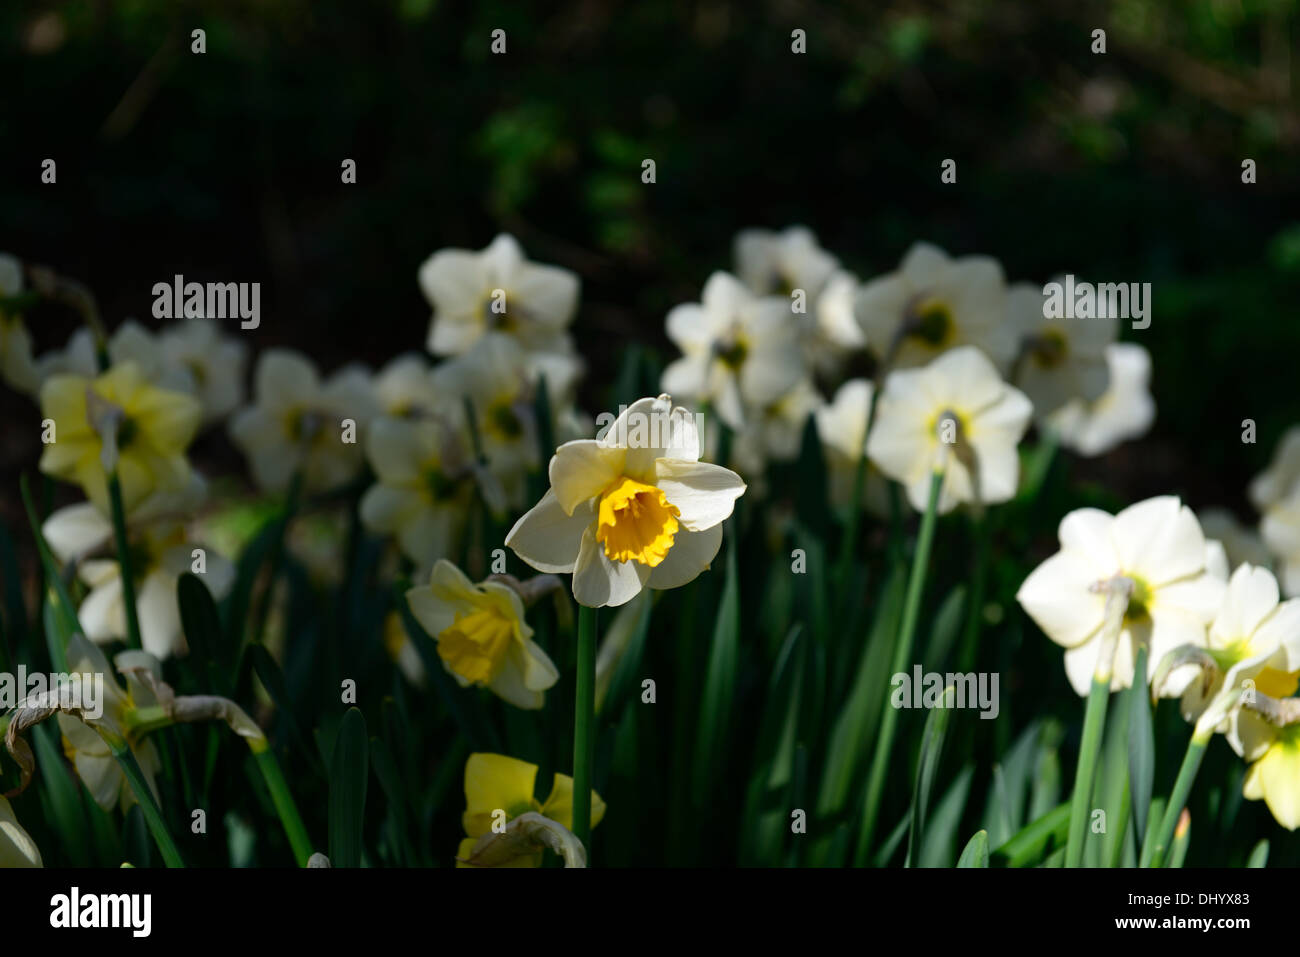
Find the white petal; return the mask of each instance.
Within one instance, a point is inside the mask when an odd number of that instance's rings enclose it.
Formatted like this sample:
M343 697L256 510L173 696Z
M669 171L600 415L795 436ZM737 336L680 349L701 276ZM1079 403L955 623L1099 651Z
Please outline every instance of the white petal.
M681 526L692 531L701 531L719 524L732 514L735 500L745 491L745 484L739 475L729 469L712 463L691 462L663 458L655 464L656 483L670 503L679 509Z
M595 540L595 527L594 522L583 534L580 550L573 572L573 593L578 602L589 607L615 606L623 604L640 592L651 572L650 567L634 560L623 562L613 562L608 559L602 546Z
M1111 535L1124 570L1142 577L1153 587L1202 572L1205 560L1205 541L1195 515L1174 496L1162 496L1140 502L1125 509L1116 515Z
M576 508L599 494L623 475L625 454L621 449L603 444L597 440L585 439L568 442L558 448L549 464L549 479L554 497L567 514L572 514Z
M574 572L584 534L595 523L596 515L590 504L577 507L570 516L560 505L553 490L548 490L539 503L518 520L506 537L506 544L531 566L543 572L558 573Z
M661 563L653 568L646 583L649 588L662 590L679 587L695 579L700 573L709 568L720 548L724 530L720 523L701 531L679 530L667 555Z
M1104 598L1098 593L1090 591L1090 587L1097 579L1095 567L1084 553L1064 549L1042 563L1023 582L1016 597L1027 613L1054 642L1069 647L1088 641L1101 629L1104 617Z

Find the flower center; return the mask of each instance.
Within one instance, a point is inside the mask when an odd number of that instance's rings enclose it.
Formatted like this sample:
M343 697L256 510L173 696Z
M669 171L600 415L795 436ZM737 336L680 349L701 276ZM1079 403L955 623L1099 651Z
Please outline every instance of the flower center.
M507 399L490 405L485 422L486 429L499 439L507 441L516 440L524 434L524 425L517 414L512 399Z
M612 484L602 493L599 505L596 540L604 545L606 556L612 561L624 562L632 559L652 567L661 563L668 554L679 526L679 509L669 503L661 490L624 476Z
M434 503L445 501L454 498L459 489L460 481L447 475L438 468L428 468L424 474L425 487Z
M1046 368L1054 368L1063 364L1068 356L1068 341L1065 335L1058 329L1050 329L1031 339L1030 354L1033 360L1038 366Z
M718 360L733 371L738 370L745 360L749 350L748 344L744 338L738 335L734 335L714 343L714 353Z
M494 607L484 607L467 614L458 614L453 624L438 635L438 654L452 671L473 683L485 683L493 679L501 669L514 632L514 622Z
M954 326L951 313L947 305L939 300L932 299L921 303L916 309L911 322L911 334L932 346L938 347L946 342L950 335Z
M1153 597L1149 586L1142 578L1130 575L1129 577L1133 583L1133 588L1125 614L1125 625L1134 624L1147 621L1150 616L1149 605Z
M518 318L510 308L512 297L508 292L499 299L491 293L485 300L482 307L485 327L490 331L511 332L517 328Z

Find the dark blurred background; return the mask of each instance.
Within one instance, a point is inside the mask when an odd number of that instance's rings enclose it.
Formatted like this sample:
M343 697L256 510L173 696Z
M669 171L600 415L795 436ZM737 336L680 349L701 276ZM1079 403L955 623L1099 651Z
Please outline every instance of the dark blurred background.
M414 278L422 260L440 246L484 247L499 230L515 233L533 259L571 267L584 281L575 337L592 370L582 400L597 411L629 340L671 356L661 325L672 304L694 299L710 270L730 267L730 239L740 227L806 224L863 279L892 268L915 239L1001 259L1011 280L1044 281L1059 272L1154 284L1152 327L1123 333L1152 350L1158 413L1155 435L1084 470L1128 498L1182 491L1197 507L1225 503L1249 518L1242 491L1285 426L1300 419L1294 372L1300 349L1300 207L1296 0L1153 0L923 3L729 2L642 3L378 2L84 2L6 3L1 11L0 248L82 280L94 290L109 327L132 315L151 326L151 285L178 272L199 280L261 281L264 319L248 344L302 348L328 369L356 357L377 366L401 350L422 349L430 314ZM4 486L39 453L31 405L4 391ZM41 351L62 345L78 320L70 311L47 306L28 317ZM196 453L237 463L214 435ZM43 158L57 159L58 185L39 183ZM1257 421L1259 445L1242 447L1242 419ZM957 160L958 184L940 185L939 164ZM507 54L490 54L491 31L506 30ZM357 161L357 185L339 181L344 158ZM1242 185L1241 161L1257 161L1258 183ZM657 183L641 184L642 159L657 161ZM792 30L806 30L807 54L791 53ZM191 53L192 29L206 30L206 54ZM1106 30L1106 55L1090 52L1096 28Z

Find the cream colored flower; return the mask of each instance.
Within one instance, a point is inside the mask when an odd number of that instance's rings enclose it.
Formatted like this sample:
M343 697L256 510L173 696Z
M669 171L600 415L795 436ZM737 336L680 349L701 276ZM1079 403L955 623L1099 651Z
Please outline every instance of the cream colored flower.
M1149 643L1148 681L1167 652L1183 645L1207 646L1206 629L1220 609L1226 586L1193 512L1172 495L1138 502L1113 516L1093 508L1078 509L1065 516L1059 526L1060 551L1042 563L1023 582L1016 596L1021 605L1051 640L1065 648L1065 668L1071 684L1078 694L1087 695L1097 663L1103 627L1105 593L1093 587L1121 575L1135 583L1114 658L1112 687L1117 689L1131 685L1138 642ZM1169 693L1180 693L1184 689L1175 686Z
M1300 724L1278 728L1259 720L1258 736L1252 740L1250 749L1243 754L1252 762L1243 781L1243 795L1250 800L1264 800L1279 824L1291 831L1300 826Z
M1300 486L1296 486L1289 494L1269 507L1261 519L1260 528L1261 537L1269 550L1278 560L1283 591L1289 596L1300 595Z
M1300 482L1300 426L1292 426L1284 433L1275 450L1273 458L1268 468L1253 479L1248 490L1251 501L1260 512L1265 512L1271 507L1280 503L1292 493Z
M511 530L505 541L525 562L541 571L573 573L573 593L578 602L591 607L624 605L645 587L664 589L683 586L709 567L721 544L723 522L746 487L738 475L724 467L700 462L700 439L694 418L667 395L640 399L622 412L600 439L568 442L558 448L549 465L550 490Z
M36 394L39 382L39 374L33 355L32 339L21 316L0 306L0 379L16 390L26 394ZM0 298L8 298L20 295L23 291L22 271L20 262L12 256L0 253Z
M410 420L381 417L373 423L367 438L366 453L377 480L364 495L360 504L360 517L365 526L373 532L395 536L402 552L426 572L435 560L454 553L465 528L479 478L472 459L455 426L440 418Z
M824 404L824 400L809 378L805 378L786 394L764 407L747 412L745 428L734 435L731 448L732 460L740 474L748 480L760 478L768 461L789 462L798 457L806 421Z
M164 350L162 340L134 319L126 319L109 337L106 348L111 367L128 362L134 363L147 383L166 390L196 396L197 391L192 372L182 364L171 361ZM88 377L99 375L99 364L94 336L88 328L81 327L72 334L65 348L42 355L38 361L38 370L42 383L55 375L68 373Z
M936 246L918 242L908 251L897 272L864 283L858 290L855 311L869 345L892 369L924 365L947 350L960 345L976 345L1004 370L1016 353L1015 335L1006 321L1006 284L1001 266L989 256L970 256L953 259Z
M412 614L437 643L437 651L445 667L461 686L485 686L509 703L524 709L540 709L544 703L544 692L556 683L559 673L545 652L532 640L533 630L526 622L523 604L519 595L510 586L490 579L475 585L452 563L440 559L434 567L429 586L413 588L406 593Z
M1144 347L1129 343L1116 343L1106 347L1106 359L1109 372L1109 380L1106 390L1096 401L1089 403L1077 399L1069 402L1048 417L1049 426L1055 429L1063 446L1081 455L1090 457L1104 454L1127 440L1140 437L1149 430L1155 417L1155 404L1149 390L1152 358Z
M873 394L873 384L865 379L853 379L842 384L831 401L817 410L816 419L819 437L822 442L829 474L831 500L838 508L851 505ZM873 514L882 516L888 513L888 488L886 480L877 467L869 461L863 489L862 505Z
M439 396L433 382L432 371L426 357L417 353L405 353L388 362L375 377L373 384L380 411L386 415L397 418L415 418L439 414L445 398Z
M661 383L664 390L694 403L708 402L720 419L735 430L744 427L746 408L764 408L786 394L804 377L798 325L791 321L790 302L776 297L757 298L730 274L715 272L705 284L700 303L677 305L666 319L667 335L684 354L665 369Z
M41 471L61 479L76 482L102 512L109 513L107 477L114 468L119 477L124 506L129 512L153 492L181 490L190 480L190 469L185 453L201 419L201 405L190 396L150 386L135 363L128 360L93 379L71 374L54 375L43 384L40 395L42 416L54 423L54 441L47 445L40 462Z
M1072 400L1095 401L1106 391L1109 379L1106 351L1117 335L1118 321L1113 315L1102 318L1045 318L1043 288L1033 284L1020 283L1010 286L1007 297L1008 321L1018 340L1014 380L1034 404L1036 416L1040 421Z
M1029 425L1032 407L1025 395L1002 381L990 360L977 348L966 346L949 351L924 368L895 371L887 376L868 444L868 455L885 475L902 483L914 508L926 510L932 473L944 462L944 478L938 504L940 514L951 510L959 503L979 502L989 504L1006 501L1016 493L1019 473L1018 443Z
M188 540L185 522L204 499L204 484L195 472L190 484L181 493L156 493L132 513L128 530L141 640L144 650L161 660L189 652L182 628L177 593L178 578L184 573L194 571L217 600L227 595L235 579L235 566L219 553ZM87 638L101 644L127 637L126 613L119 562L116 557L97 557L112 552L113 525L90 502L61 508L44 523L43 534L61 564L76 561L78 574L89 590L77 613Z
M43 867L41 855L35 843L18 822L10 802L0 794L0 869L13 868L38 868Z
M188 376L189 386L188 391L199 399L203 406L205 422L212 422L226 417L243 403L247 348L243 342L222 334L218 323L210 319L187 318L163 330L158 338L161 356L173 369L180 370Z
M774 295L788 297L794 289L803 289L810 303L816 300L839 265L837 258L821 248L814 234L805 226L793 226L779 232L763 229L746 229L737 235L733 244L738 277L758 296Z
M515 238L502 233L484 250L445 249L435 253L419 267L419 285L434 310L427 346L434 355L455 355L463 353L487 332L501 332L516 339L526 350L567 352L571 348L565 333L576 312L579 293L579 277L566 269L529 262Z
M345 367L323 382L314 366L304 356L287 350L273 349L261 354L255 374L254 391L255 404L234 415L228 428L232 439L248 458L255 481L266 491L285 490L295 472L301 471L307 491L325 491L343 484L355 477L361 468L363 431L377 410L368 375L357 367Z

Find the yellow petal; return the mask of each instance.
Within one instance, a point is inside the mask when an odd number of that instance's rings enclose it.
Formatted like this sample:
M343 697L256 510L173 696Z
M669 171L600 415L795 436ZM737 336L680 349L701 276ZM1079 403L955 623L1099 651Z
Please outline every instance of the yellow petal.
M538 766L502 755L486 753L473 753L467 761L465 771L465 790L467 806L462 820L467 835L476 838L491 830L494 811L503 810L508 819L534 809L535 802L533 796Z
M554 777L552 791L543 805L541 813L571 830L573 829L573 792L574 782L571 776L556 773ZM593 828L602 820L606 809L606 805L594 788L591 793L591 820Z

